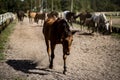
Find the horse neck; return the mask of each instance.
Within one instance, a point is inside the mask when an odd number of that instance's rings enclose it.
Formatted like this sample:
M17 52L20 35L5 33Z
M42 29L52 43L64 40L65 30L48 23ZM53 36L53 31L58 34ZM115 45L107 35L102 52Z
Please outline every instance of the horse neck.
M63 38L65 38L71 33L70 28L67 22L66 21L66 26L63 26L63 33L62 34Z
M54 26L55 29L53 30L57 30L56 31L58 35L60 40L61 39L66 38L67 34L68 36L70 32L70 29L68 23L64 20L62 18L62 20L58 18L59 19L55 20L59 22L57 24L60 26ZM63 25L59 25L62 24L63 23Z

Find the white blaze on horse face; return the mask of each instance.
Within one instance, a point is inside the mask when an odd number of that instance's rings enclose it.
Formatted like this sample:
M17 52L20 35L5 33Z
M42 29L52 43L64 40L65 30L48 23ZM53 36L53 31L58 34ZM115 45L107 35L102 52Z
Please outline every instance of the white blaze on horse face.
M104 13L101 13L102 16L104 20L106 29L109 30L110 23L109 22L106 17Z
M98 26L96 25L100 23L100 19L102 19L104 22L105 27L108 31L109 27L109 25L110 25L104 13L94 13L92 17L94 22L95 22L95 26Z

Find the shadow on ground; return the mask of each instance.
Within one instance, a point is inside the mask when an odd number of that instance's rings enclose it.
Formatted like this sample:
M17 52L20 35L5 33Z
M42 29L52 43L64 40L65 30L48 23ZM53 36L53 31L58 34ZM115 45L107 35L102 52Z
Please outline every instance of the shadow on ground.
M47 75L52 72L55 73L57 73L62 74L62 73L55 71L52 70L47 67L48 68L35 68L37 67L37 63L33 62L35 61L29 60L9 60L5 62L14 69L18 71L21 71L25 73L32 74L46 75Z
M89 33L83 32L85 33L79 33L79 35L83 35L90 36L94 36L94 34L93 33Z

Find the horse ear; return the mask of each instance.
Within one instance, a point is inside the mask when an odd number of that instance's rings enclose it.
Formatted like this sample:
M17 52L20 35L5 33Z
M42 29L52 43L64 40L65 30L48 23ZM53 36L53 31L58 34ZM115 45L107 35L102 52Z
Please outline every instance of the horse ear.
M72 31L72 35L73 35L77 32L79 32L79 30L72 30L71 33Z

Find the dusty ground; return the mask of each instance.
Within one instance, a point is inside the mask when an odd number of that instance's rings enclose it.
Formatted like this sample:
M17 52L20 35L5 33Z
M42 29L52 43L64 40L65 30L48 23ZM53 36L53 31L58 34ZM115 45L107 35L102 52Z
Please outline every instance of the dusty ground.
M10 37L10 40L7 47L5 51L6 59L6 60L1 63L0 64L0 80L120 80L120 40L113 38L110 36L105 36L96 34L92 35L80 35L79 33L75 34L71 50L71 54L67 57L67 64L68 70L66 75L62 74L63 68L62 50L62 46L61 45L57 45L55 50L54 69L49 69L48 66L49 65L47 53L43 35L42 32L42 27L36 24L35 23L31 24L28 23L28 19L25 19L23 23L24 24L17 23L17 24L13 33Z

